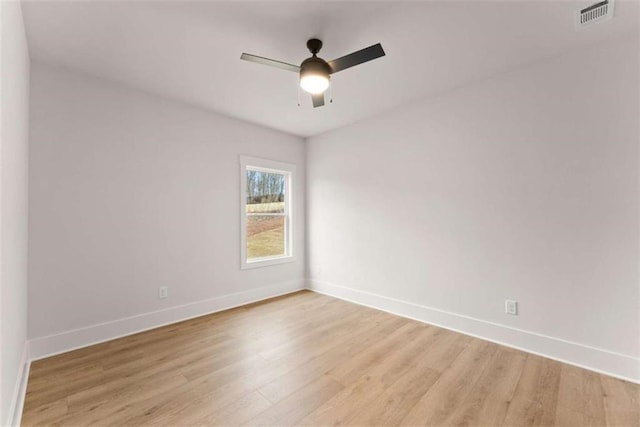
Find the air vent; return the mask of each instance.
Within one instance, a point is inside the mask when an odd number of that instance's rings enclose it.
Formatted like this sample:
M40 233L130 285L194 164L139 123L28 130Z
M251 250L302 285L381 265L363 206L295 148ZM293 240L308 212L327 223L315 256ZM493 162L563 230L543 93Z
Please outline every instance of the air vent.
M577 14L577 19L576 26L580 28L612 18L613 12L614 0L604 0L580 10Z

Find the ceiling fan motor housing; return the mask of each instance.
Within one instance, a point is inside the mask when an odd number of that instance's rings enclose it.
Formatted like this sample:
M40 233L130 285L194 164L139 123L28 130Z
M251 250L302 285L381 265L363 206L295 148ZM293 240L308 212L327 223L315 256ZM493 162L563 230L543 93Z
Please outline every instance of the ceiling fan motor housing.
M326 77L328 79L331 72L331 68L327 62L321 58L314 56L304 60L300 66L300 79L306 75L317 75Z
M324 76L329 77L329 74L331 74L331 68L324 59L320 58L313 56L304 60L300 66L300 77L306 74L312 74Z

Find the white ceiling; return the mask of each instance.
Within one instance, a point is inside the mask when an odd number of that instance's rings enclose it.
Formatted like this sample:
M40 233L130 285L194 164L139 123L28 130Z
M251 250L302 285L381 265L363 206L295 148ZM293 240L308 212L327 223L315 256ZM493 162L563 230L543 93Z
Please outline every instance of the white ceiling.
M192 1L158 2L136 1L72 1L26 2L24 9L31 59L66 67L235 117L305 137L318 134L371 116L397 106L562 53L570 49L638 31L638 1L617 0L615 19L580 31L574 29L574 11L596 1L496 1L397 2L308 2L214 2ZM388 56L338 73L332 78L334 103L313 110L308 96L303 96L301 108L297 106L298 88L297 74L239 60L240 54L246 52L297 64L310 55L304 43L311 37L321 38L325 44L319 56L330 60L381 41Z

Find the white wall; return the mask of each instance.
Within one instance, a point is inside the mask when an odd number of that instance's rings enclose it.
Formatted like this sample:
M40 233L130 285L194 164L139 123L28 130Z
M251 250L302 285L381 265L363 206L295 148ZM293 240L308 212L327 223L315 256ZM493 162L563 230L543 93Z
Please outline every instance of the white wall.
M162 323L304 286L305 266L304 241L304 143L302 139L125 88L115 84L33 62L31 79L30 232L29 331L35 357ZM240 211L239 158L242 154L296 164L297 176L294 207L298 220L294 225L297 262L240 271ZM169 299L158 300L158 286L169 286ZM143 315L169 308L168 315Z
M30 63L20 2L4 2L0 3L1 23L1 62L0 167L0 313L0 424L11 424L14 420L13 414L19 404L18 399L26 358L27 308L27 266L28 158L29 94L29 73Z
M308 256L313 288L438 323L443 325L640 381L639 275L638 100L638 42L635 36L582 50L532 67L512 72L310 139L307 146ZM504 299L515 299L521 304L518 317L504 315Z

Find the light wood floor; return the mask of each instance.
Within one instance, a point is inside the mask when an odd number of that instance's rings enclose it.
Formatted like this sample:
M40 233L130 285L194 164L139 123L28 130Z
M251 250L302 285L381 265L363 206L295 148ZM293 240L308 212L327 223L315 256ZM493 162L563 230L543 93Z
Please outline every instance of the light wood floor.
M557 425L576 426L599 425L640 426L639 386L554 361L307 291L191 320L34 362L30 370L23 425L77 425L100 424L123 425L337 425L477 425L490 426Z

